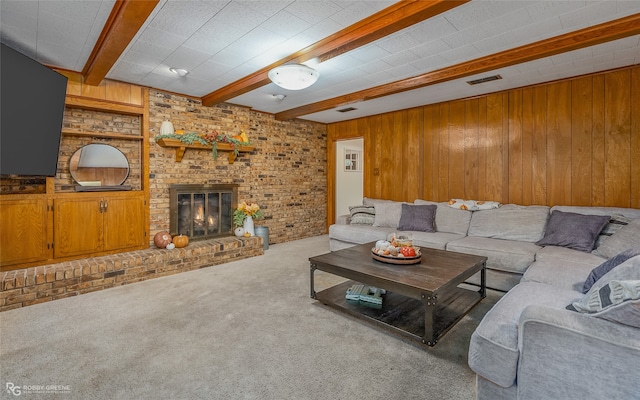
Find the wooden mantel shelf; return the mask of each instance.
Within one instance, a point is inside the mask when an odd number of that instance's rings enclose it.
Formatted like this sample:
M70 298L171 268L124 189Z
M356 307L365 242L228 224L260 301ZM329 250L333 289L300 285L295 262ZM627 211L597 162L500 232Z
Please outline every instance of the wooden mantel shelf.
M212 145L205 145L197 142L190 144L184 143L176 139L164 138L157 140L158 145L167 148L175 148L176 156L176 162L181 162L186 149L205 149L212 150ZM234 144L223 143L217 142L217 151L229 151L228 159L230 164L233 164L236 158L236 155L234 151ZM245 146L241 145L237 147L239 152L249 152L254 150L256 146L248 145Z

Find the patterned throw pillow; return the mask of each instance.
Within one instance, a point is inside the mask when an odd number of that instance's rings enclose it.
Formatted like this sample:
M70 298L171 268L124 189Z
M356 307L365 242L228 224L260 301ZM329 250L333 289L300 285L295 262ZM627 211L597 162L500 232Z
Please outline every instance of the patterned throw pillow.
M610 259L609 259L593 269L590 273L585 282L583 286L583 293L587 293L591 288L595 282L597 282L600 278L613 269L624 262L633 257L640 255L640 246L623 251Z
M357 206L349 206L350 214L350 224L357 225L373 225L375 218L375 206L370 206L361 205Z
M588 292L582 299L567 306L568 310L591 314L596 317L635 327L640 328L640 280L632 280L624 281L612 280L605 285L595 290Z
M501 203L493 201L482 201L459 199L452 199L448 201L448 206L452 208L471 211L485 210L494 209L500 207Z

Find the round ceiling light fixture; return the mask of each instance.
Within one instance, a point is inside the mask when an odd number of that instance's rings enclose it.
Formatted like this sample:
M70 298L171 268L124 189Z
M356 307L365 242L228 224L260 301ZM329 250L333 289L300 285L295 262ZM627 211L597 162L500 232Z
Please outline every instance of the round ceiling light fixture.
M319 77L319 72L314 69L302 64L287 64L276 67L269 71L268 75L269 79L277 85L285 89L292 90L299 90L307 88L316 82Z

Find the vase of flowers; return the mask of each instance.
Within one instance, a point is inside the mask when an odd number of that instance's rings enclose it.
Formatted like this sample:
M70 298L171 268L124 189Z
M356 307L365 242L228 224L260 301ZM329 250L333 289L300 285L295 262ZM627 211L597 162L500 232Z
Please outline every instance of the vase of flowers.
M262 211L259 206L255 203L247 203L243 201L238 206L234 211L233 216L233 221L235 226L243 226L245 236L255 236L254 223L254 219L262 219L264 216Z

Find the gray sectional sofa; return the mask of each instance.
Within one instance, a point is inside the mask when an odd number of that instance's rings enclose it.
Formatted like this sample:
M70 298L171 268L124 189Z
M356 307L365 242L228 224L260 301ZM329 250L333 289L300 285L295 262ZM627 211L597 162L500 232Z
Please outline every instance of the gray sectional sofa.
M435 205L434 232L412 231L415 245L487 256L487 286L506 293L484 317L472 336L469 352L469 365L477 375L477 399L596 399L601 398L640 399L640 234L640 209L602 207L536 206L504 205L490 210L470 211L451 208L447 203L416 200L413 205ZM402 217L402 203L385 200L364 198L362 207L353 208L356 214L342 216L329 230L331 251L385 238L397 231ZM582 214L585 220L604 219L605 223L592 250L575 250L582 245L566 244L571 238L553 236L556 225L568 223L558 217ZM624 293L628 297L613 304L598 304L602 293ZM596 228L571 227L568 231L579 237L582 231ZM358 218L365 213L374 211L373 218ZM631 289L621 289L620 282L632 285ZM593 285L587 292L584 284L589 279ZM480 279L472 279L469 283L478 283Z

